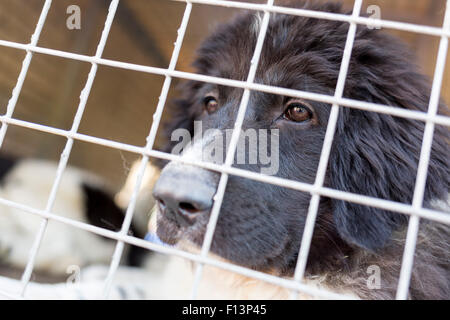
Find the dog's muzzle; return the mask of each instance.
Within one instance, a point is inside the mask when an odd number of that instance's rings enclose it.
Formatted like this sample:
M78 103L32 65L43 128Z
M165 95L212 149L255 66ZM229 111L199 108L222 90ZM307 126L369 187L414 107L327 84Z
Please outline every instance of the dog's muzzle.
M213 199L217 186L215 174L203 169L191 166L179 164L172 162L167 165L163 170L159 179L154 187L153 194L158 206L160 213L166 218L176 223L181 227L193 225L200 215L209 213L213 204Z

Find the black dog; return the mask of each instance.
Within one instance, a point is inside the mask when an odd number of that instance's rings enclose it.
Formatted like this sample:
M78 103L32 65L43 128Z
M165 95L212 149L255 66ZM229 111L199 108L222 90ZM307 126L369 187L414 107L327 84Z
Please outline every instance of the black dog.
M326 285L340 291L350 291L362 298L395 298L408 217L401 214L322 197L309 256L306 277L321 276ZM336 189L409 204L412 200L424 128L423 122L349 108L341 108L325 181L326 186ZM230 176L211 248L212 252L228 260L247 267L284 276L291 276L295 267L311 195L234 176ZM347 23L284 15L272 14L255 81L270 85L332 95L335 89L349 27ZM380 31L358 26L343 97L426 112L429 104L430 86L428 79L418 72L407 51L397 40ZM252 92L242 129L266 129L270 133L277 129L279 134L279 169L276 176L314 184L331 105L260 92ZM158 235L165 241L173 244L183 240L201 247L220 174L171 162L163 171L154 191L155 197L159 200ZM194 64L199 74L242 80L246 80L260 27L260 17L253 12L238 17L230 23L219 27L201 46ZM167 126L168 137L176 128L185 128L193 133L195 120L202 121L203 129L214 128L222 131L233 127L243 90L192 81L184 84L182 98L174 104L173 117ZM410 298L417 299L431 298L450 299L450 269L449 226L422 220L410 289ZM430 207L439 200L447 205L450 178L449 165L449 129L436 125L423 206ZM342 14L341 5L297 1L290 6ZM367 270L373 264L381 269L381 288L377 290L366 288ZM263 165L258 164L234 164L239 168L258 172ZM206 147L212 140L206 136L201 143ZM174 146L168 141L167 148Z

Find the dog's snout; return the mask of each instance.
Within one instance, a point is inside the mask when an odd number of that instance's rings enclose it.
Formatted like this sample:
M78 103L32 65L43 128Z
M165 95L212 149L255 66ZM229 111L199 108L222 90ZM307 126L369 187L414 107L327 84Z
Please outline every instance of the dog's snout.
M209 197L203 196L196 196L191 194L190 190L185 188L176 190L174 189L167 189L161 190L161 188L155 188L154 195L158 203L159 208L162 213L179 222L183 225L193 223L198 214L208 211L211 207L213 201ZM173 186L177 186L175 182Z
M215 191L215 186L209 178L210 172L200 169L187 166L178 165L174 166L169 165L163 171L153 190L153 195L157 201L160 212L168 218L177 222L182 226L192 225L196 220L199 215L209 212L213 204L213 198Z

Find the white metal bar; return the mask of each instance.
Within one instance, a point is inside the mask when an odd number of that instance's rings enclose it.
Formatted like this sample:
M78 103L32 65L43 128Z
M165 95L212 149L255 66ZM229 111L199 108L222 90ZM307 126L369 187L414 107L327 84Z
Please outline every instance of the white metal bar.
M307 9L292 8L280 6L269 6L266 4L257 4L244 2L216 0L188 0L193 3L204 4L214 6L219 6L231 8L237 8L258 11L265 11L273 13L301 16L320 19L353 23L360 25L375 26L384 28L411 32L434 36L450 36L450 32L441 28L395 21L369 18L359 16L355 17L343 14L318 11ZM172 1L184 2L187 0L173 0Z
M439 125L450 126L450 117L439 115L431 118L424 112L399 108L391 106L344 98L337 99L333 96L292 89L273 86L255 83L249 83L242 81L185 72L141 65L87 56L58 50L33 46L2 40L0 40L0 46L4 46L23 50L27 50L40 53L79 61L92 63L129 70L196 81L212 83L227 86L288 96L331 104L335 103L342 106L381 113L399 117L422 121L431 121Z
M200 255L191 253L172 247L165 246L157 244L125 234L113 231L68 218L60 214L54 214L8 200L1 199L0 204L12 206L24 212L49 219L72 226L78 229L83 230L118 241L122 241L127 243L160 253L171 255L190 260L194 262L198 262L206 264L226 270L235 272L242 275L265 281L269 283L276 284L289 289L297 288L306 294L331 299L349 299L353 298L344 295L340 295L321 289L314 288L306 285L299 284L287 279L282 279L281 283L278 282L280 278L278 277L248 269L231 263L219 261L213 258L203 257Z
M320 201L320 195L317 193L313 193L311 198L304 229L302 237L300 249L294 276L295 281L301 282L303 280L314 229ZM331 110L325 135L314 185L316 187L322 187L324 183L330 154L334 137L340 109L339 104L333 104ZM356 23L351 22L349 27L338 78L335 93L335 98L342 98L344 91L347 76L357 29ZM362 5L362 0L355 0L353 10L352 17L357 17L360 13ZM293 292L291 298L297 298L297 292Z
M48 223L48 219L43 219L30 251L30 255L21 280L22 286L21 296L24 296L33 271L37 255L43 239ZM57 192L73 146L74 138L69 137L61 156L58 166L54 183L53 184L46 207L46 211L49 212L52 210L56 197ZM96 74L98 68L97 64L93 63L85 86L80 95L80 102L70 131L72 134L77 132L79 127ZM112 0L110 4L104 27L96 52L95 57L100 58L104 50L106 43L114 18L119 2L119 0Z
M28 50L24 59L22 63L22 67L17 82L7 106L7 110L5 116L11 118L15 109L18 100L30 65L33 55L32 51ZM39 38L52 3L52 0L47 0L44 4L37 24L34 32L31 38L30 45L35 46L38 44ZM3 144L7 129L8 125L7 123L2 123L0 130L0 149Z
M171 77L167 75L164 82L156 110L153 116L153 120L149 135L148 134L145 150L150 151L152 150L162 115L170 87L172 79ZM126 234L130 227L135 208L138 195L149 157L144 154L138 171L137 177L130 201L125 216L121 231L122 234ZM185 10L178 33L174 48L168 69L172 71L175 69L186 31L192 9L192 4L187 2ZM108 274L105 280L104 297L107 298L110 293L115 273L119 265L124 247L123 241L119 241L115 249Z
M30 123L26 121L14 119L5 120L10 124L28 128L61 136L99 145L106 147L170 161L174 161L200 167L221 173L221 172L257 181L305 192L317 193L323 196L378 208L408 215L416 215L423 218L439 222L446 224L450 224L450 216L446 213L434 210L422 208L416 210L409 205L393 201L365 196L353 193L327 188L317 188L310 184L282 178L269 176L236 168L226 168L217 164L187 159L183 158L179 156L154 150L149 151L142 147L122 143L78 133L73 134L67 131L38 124ZM0 121L3 121L2 116L0 116Z
M230 266L236 266L229 263L223 263L212 258L204 258L199 255L191 254L181 250L170 247L162 246L140 239L127 235L123 235L117 232L112 231L75 220L67 218L61 214L57 214L49 213L44 210L37 209L29 206L0 198L0 204L8 206L22 211L26 213L31 214L56 221L67 225L112 239L123 241L130 244L158 252L160 253L173 255L190 260L207 264L231 271L235 271L234 269L230 269ZM306 294L327 298L337 298L324 295L322 293L326 294L327 291L306 291L304 290L310 286L287 286L280 284L283 287L292 289L297 288ZM263 273L256 278L270 283L277 284L276 277L267 275L270 278L264 278L265 273ZM252 270L240 267L238 273L247 276L255 278Z
M292 280L279 278L279 277L256 271L227 262L223 262L213 258L203 257L199 254L194 254L172 247L165 246L146 241L120 232L116 232L79 221L67 218L60 214L55 214L21 204L8 200L0 199L0 204L11 206L27 213L48 219L71 226L75 228L96 234L105 237L137 246L160 253L172 255L182 258L220 268L226 270L235 272L239 274L257 279L289 289L297 289L307 294L330 299L352 299L352 297L333 293L323 289L319 289L303 284L299 284Z
M419 216L414 216L410 218L404 251L396 298L400 300L404 300L408 298L408 294L414 259L415 251L419 228ZM416 182L413 197L412 206L415 208L422 208L426 184L428 168L432 149L432 145L435 126L433 122L426 122L425 127L420 157L417 172ZM428 112L430 116L437 115L440 101L440 96L443 79L446 63L449 41L448 36L442 36L440 43L437 59ZM450 31L450 0L446 1L446 11L443 26L443 31Z
M206 257L209 253L224 196L229 175L226 173L221 173L221 174L216 193L214 197L214 202L209 219L201 250L201 256ZM234 157L242 127L250 96L251 91L249 89L245 89L241 100L234 126L230 142L227 152L224 167L231 167L234 161ZM247 83L253 83L255 78L260 58L270 19L270 13L265 11L261 23L253 56L250 62L250 67L247 78ZM196 269L193 288L192 291L192 298L196 298L203 271L203 264L198 264ZM266 5L272 6L274 0L268 0Z

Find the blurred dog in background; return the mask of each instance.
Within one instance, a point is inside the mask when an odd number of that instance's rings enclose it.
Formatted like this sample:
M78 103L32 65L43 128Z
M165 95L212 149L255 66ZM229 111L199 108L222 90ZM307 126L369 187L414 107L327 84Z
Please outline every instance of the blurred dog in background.
M46 232L36 260L37 280L40 273L46 274L48 280L52 275L56 279L67 278L66 270L70 265L75 265L81 268L93 264L109 264L116 244L113 240L57 222L49 220ZM93 174L73 167L67 167L58 190L52 212L63 217L111 230L120 231L124 217L124 210L115 203L113 197L104 181ZM56 175L57 163L43 160L13 158L1 154L0 159L0 198L16 202L32 208L44 210ZM3 270L22 270L28 261L30 250L41 224L42 218L9 206L0 204L0 264ZM136 247L130 247L126 249L123 264L137 266L141 264L146 251ZM133 224L130 230L135 237L143 238L145 234L139 231Z

